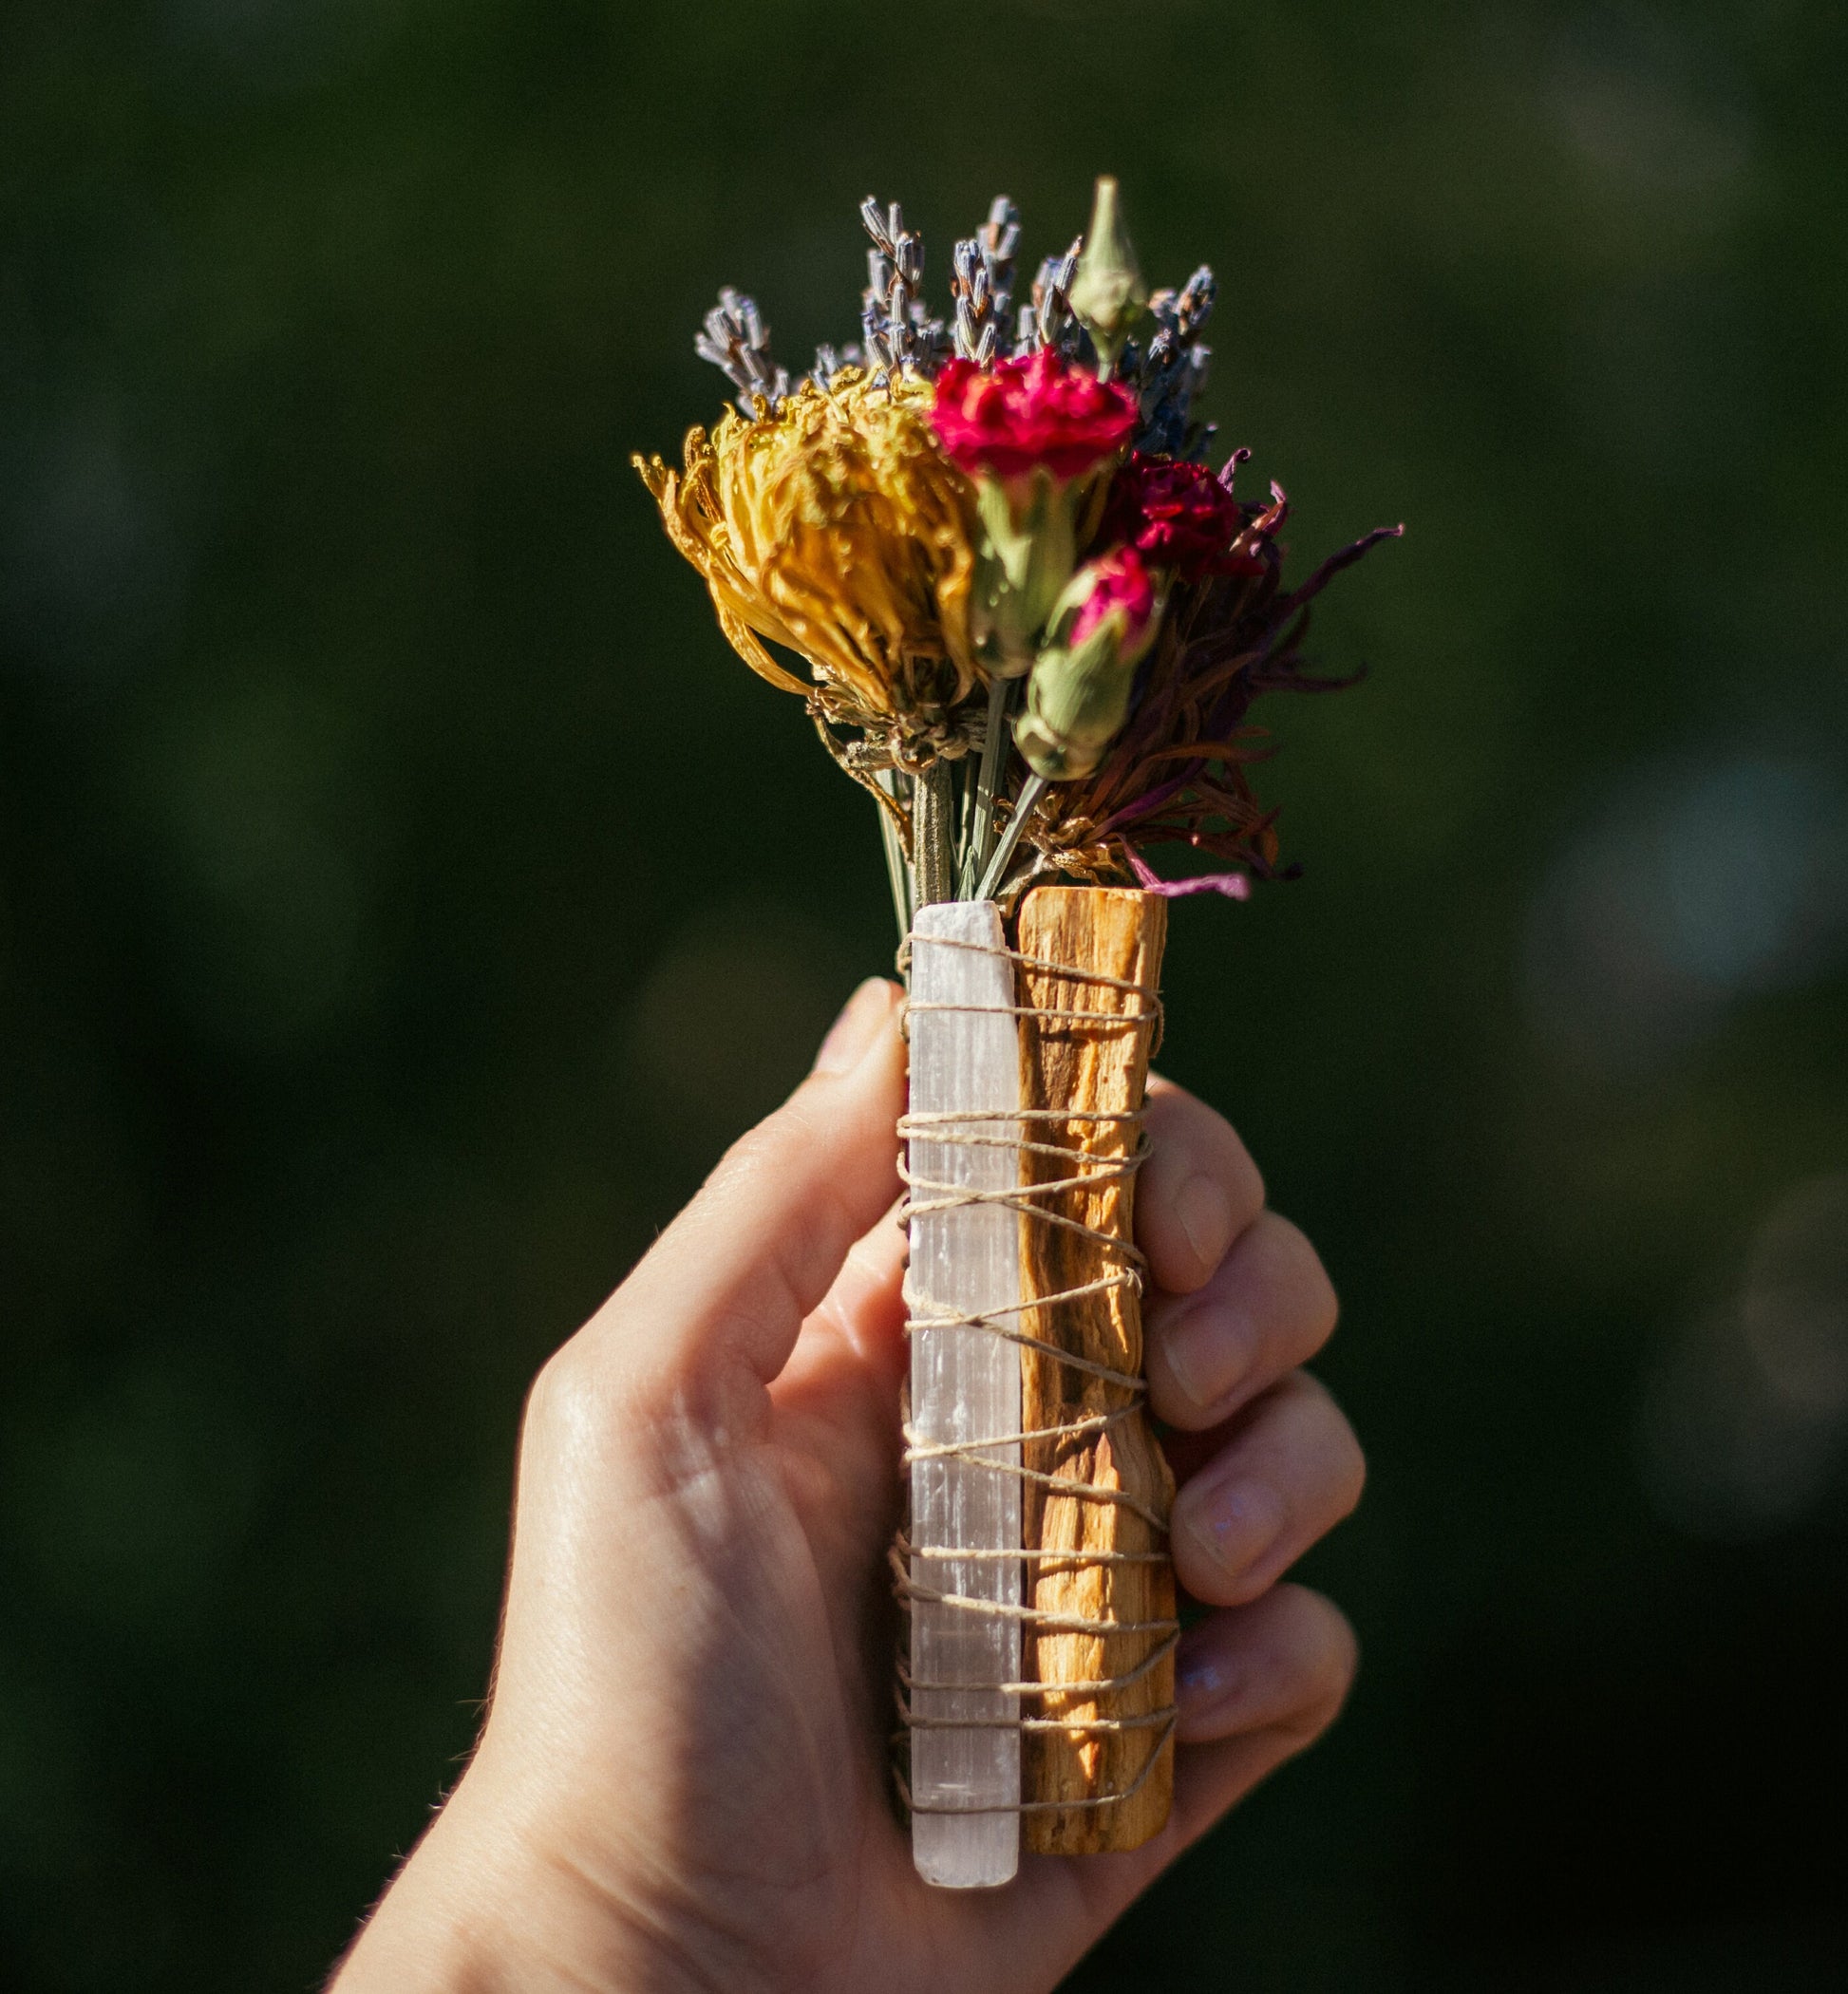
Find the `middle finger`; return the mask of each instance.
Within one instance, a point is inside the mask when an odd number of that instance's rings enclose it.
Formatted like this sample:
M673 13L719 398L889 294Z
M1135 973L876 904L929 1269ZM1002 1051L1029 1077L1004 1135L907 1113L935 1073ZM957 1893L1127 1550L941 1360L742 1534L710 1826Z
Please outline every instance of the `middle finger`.
M1158 1295L1147 1313L1147 1360L1152 1409L1170 1424L1191 1432L1213 1427L1317 1353L1334 1327L1338 1310L1335 1292L1311 1242L1291 1221L1266 1210L1246 1228L1202 1288L1187 1295Z

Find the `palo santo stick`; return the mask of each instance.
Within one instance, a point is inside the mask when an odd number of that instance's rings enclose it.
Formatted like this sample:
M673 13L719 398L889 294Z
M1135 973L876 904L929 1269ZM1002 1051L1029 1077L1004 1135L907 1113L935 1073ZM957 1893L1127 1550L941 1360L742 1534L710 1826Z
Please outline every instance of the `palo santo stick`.
M1072 1726L1028 1730L1024 1740L1024 1846L1041 1853L1086 1853L1133 1849L1161 1829L1171 1806L1175 1587L1164 1525L1173 1500L1173 1477L1127 1378L1143 1374L1140 1297L1128 1283L1024 1312L1025 1334L1120 1375L1107 1379L1027 1345L1022 1348L1023 1431L1072 1427L1118 1414L1108 1425L1026 1443L1026 1466L1055 1483L1027 1482L1023 1537L1028 1549L1073 1555L1028 1563L1028 1581L1038 1615L1138 1629L1118 1634L1029 1625L1026 1671L1046 1685L1125 1681L1120 1688L1061 1694L1049 1687L1027 1708ZM1083 887L1037 889L1025 898L1018 920L1023 1109L1068 1109L1075 1119L1028 1120L1026 1138L1068 1154L1023 1153L1023 1183L1085 1180L1034 1200L1044 1209L1126 1246L1132 1238L1133 1176L1107 1167L1133 1155L1141 1130L1132 1118L1143 1103L1166 923L1166 902L1143 892ZM1135 1263L1103 1240L1027 1214L1021 1219L1022 1299L1054 1296L1105 1281ZM1098 1026L1074 1018L1034 1018L1032 1011L1097 1013ZM1028 967L1032 960L1070 966L1069 977ZM1092 1492L1064 1496L1059 1481Z

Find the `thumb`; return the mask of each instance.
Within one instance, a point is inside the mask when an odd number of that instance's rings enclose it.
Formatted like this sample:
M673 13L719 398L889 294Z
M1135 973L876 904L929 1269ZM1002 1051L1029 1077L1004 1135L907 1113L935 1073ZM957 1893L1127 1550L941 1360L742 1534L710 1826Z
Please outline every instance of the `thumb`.
M731 1361L742 1362L766 1384L783 1368L804 1318L825 1296L852 1247L890 1207L899 1188L896 1126L905 1099L905 1051L897 1027L901 992L892 983L873 978L858 988L823 1043L813 1072L784 1105L734 1144L698 1193L588 1327L591 1335L620 1341L628 1365L650 1377L684 1380Z

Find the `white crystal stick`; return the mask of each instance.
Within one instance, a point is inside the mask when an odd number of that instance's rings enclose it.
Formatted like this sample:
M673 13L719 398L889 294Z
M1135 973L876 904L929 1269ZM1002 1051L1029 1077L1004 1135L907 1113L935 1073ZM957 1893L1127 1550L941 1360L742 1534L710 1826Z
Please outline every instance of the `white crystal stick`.
M912 1711L911 1773L914 1863L927 1882L954 1889L1004 1884L1018 1865L1021 1761L1018 1698L1000 1687L1021 1679L1021 1623L1018 1617L914 1600L911 1622ZM1021 1604L1021 1481L1019 1442L981 1448L978 1462L928 1450L1020 1433L1020 1346L982 1327L914 1327L911 1366L913 1444L911 1539L919 1552L971 1552L982 1556L913 1556L913 1584L939 1592L1017 1608ZM915 920L911 970L910 1104L914 1117L1004 1114L1020 1106L1019 1044L1011 967L1005 949L999 911L990 901L957 901L920 907ZM1020 1297L1018 1215L1009 1204L970 1203L912 1217L906 1295L914 1323L1014 1309ZM944 1135L980 1140L910 1140L914 1203L928 1206L962 1191L1010 1190L1018 1183L1017 1122L998 1119L944 1124ZM999 1326L1012 1329L1017 1318L1002 1312Z

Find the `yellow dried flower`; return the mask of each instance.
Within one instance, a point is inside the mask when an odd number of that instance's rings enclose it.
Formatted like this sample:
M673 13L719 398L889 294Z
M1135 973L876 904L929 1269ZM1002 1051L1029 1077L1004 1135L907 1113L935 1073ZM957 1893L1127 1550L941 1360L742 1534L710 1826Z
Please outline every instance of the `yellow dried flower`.
M944 455L930 425L931 384L905 373L876 388L859 368L847 367L823 388L811 383L775 407L759 399L754 421L729 410L710 434L697 426L686 437L684 471L676 472L658 457L632 460L657 502L672 543L706 578L725 634L752 668L786 690L808 689L768 653L764 639L805 657L823 687L828 717L865 724L912 716L934 722L970 692L978 677L968 630L977 532L973 489Z

